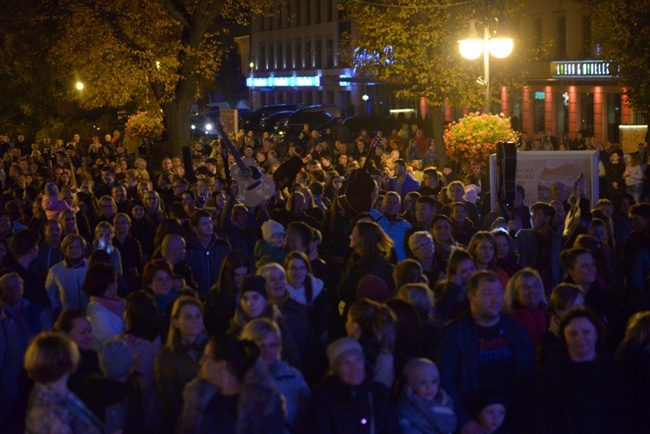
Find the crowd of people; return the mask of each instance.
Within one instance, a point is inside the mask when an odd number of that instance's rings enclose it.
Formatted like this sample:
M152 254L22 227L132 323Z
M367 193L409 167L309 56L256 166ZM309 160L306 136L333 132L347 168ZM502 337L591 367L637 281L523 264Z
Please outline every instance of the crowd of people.
M550 201L525 204L525 191L519 185L508 217L494 211L478 180L447 165L438 169L434 143L418 128L407 125L389 135L351 137L342 122L322 132L305 129L287 141L240 131L230 137L246 165L255 165L270 175L296 155L303 162L275 194L255 207L241 202L244 196L226 170L236 157L224 155L223 142L201 139L192 145L192 162L165 156L159 169L125 150L118 132L86 142L76 134L71 142L0 137L2 196L0 226L0 431L10 433L462 433L642 433L650 422L650 204L645 199L645 145L629 157L627 169L618 148L595 146L602 164L601 198L590 213L589 226L564 238L565 218L575 199L560 181L552 186ZM368 212L352 213L337 197L353 171L363 168L375 182ZM640 171L642 188L626 181Z

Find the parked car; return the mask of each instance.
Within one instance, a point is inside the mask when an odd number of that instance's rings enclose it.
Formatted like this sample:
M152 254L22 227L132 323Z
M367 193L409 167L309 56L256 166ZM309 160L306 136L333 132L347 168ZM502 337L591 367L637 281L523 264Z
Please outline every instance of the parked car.
M249 115L241 119L240 127L247 131L251 130L256 131L263 131L260 127L260 121L265 118L274 113L282 111L294 111L301 108L303 104L272 104L263 106L253 112Z
M285 121L289 116L296 111L279 111L281 112L276 112L260 120L259 124L261 131L270 133L274 132L278 125Z
M399 130L401 126L400 123L391 117L386 117L371 115L361 115L344 118L343 123L347 128L351 139L356 138L362 130L366 130L369 137L374 137L379 130L383 133L384 137L388 137L393 129ZM336 120L325 127L331 128L336 124Z
M276 133L283 135L297 136L303 128L304 124L308 124L311 130L320 130L336 119L336 115L340 113L340 108L333 106L326 106L318 105L303 108L290 115L285 122L276 129ZM334 110L335 114L329 112Z

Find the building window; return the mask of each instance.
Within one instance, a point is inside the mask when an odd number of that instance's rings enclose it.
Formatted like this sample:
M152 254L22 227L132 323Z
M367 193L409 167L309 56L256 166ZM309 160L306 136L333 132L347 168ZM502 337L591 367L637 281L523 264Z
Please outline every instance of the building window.
M334 58L333 39L329 37L326 41L326 51L325 56L326 62L325 67L328 68L333 68L334 66Z
M305 58L304 67L308 69L312 68L313 66L313 55L311 46L311 42L312 41L308 40L305 43Z
M275 70L276 67L275 62L275 58L274 54L275 52L273 43L270 43L268 47L268 69L271 70Z
M305 9L305 19L304 24L306 25L310 25L311 23L311 0L305 0L304 3Z
M314 20L314 24L318 24L321 23L321 12L322 4L321 0L315 0Z
M282 42L278 42L276 51L277 53L277 63L276 68L281 70L285 69L284 53L283 44Z
M333 18L332 13L332 1L330 0L325 0L325 17L324 17L326 22L331 22Z
M294 58L294 67L297 69L303 69L304 65L303 63L302 52L301 41L296 41L295 43Z
M593 56L592 51L592 37L591 16L582 16L581 19L581 25L582 29L581 34L581 38L582 58L590 58Z
M322 40L320 39L316 39L314 47L314 67L317 68L322 68Z
M296 68L295 62L292 59L291 44L290 40L285 43L285 49L286 69Z
M557 17L557 36L556 40L557 44L557 53L558 59L565 59L567 55L567 43L566 30L567 32L566 25L566 17Z
M301 1L303 0L293 0L292 3L294 5L293 9L292 20L292 26L295 27L300 26L300 22L301 22L300 18L301 12Z
M259 48L259 52L258 67L260 71L266 71L267 69L266 52L266 48L264 44L261 44Z
M327 89L325 97L326 96L325 104L329 105L333 105L335 104L334 99L334 91L332 90L328 90Z

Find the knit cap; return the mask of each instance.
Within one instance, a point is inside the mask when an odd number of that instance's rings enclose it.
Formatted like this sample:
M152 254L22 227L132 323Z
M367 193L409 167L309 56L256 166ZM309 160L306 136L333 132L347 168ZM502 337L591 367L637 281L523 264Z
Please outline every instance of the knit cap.
M264 298L268 299L266 288L266 283L264 277L260 276L252 275L246 277L243 282L239 290L239 295L242 296L246 292L256 292L263 296Z
M347 357L355 355L364 356L363 350L358 341L348 337L343 337L333 342L327 346L327 356L329 361L330 369L333 371L337 371L340 366Z
M262 230L263 238L266 242L271 243L271 238L274 234L279 233L285 234L285 229L281 224L276 221L269 219L262 224Z
M122 339L114 339L103 346L99 352L99 364L102 371L107 378L111 380L118 380L130 374L134 364L133 355L131 350Z

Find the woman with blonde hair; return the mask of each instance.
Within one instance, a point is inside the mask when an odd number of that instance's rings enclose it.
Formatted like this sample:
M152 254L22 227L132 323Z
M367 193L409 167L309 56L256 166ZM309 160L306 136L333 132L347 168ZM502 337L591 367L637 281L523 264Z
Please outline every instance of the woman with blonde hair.
M536 345L541 336L545 334L549 324L549 319L546 312L546 298L542 280L538 271L530 267L526 267L513 275L509 280L506 288L504 310L509 316L523 325L529 331L533 345Z
M276 386L285 398L286 402L287 422L294 432L302 432L305 423L304 416L309 403L310 390L301 372L280 358L282 350L283 333L276 322L266 318L258 318L247 323L241 334L241 339L249 340L255 343L260 350L259 359L264 365L275 381Z

